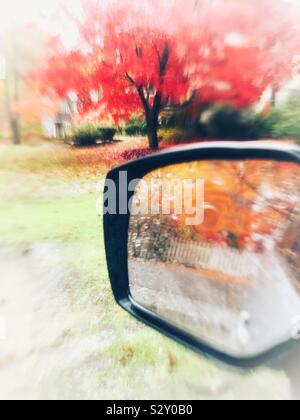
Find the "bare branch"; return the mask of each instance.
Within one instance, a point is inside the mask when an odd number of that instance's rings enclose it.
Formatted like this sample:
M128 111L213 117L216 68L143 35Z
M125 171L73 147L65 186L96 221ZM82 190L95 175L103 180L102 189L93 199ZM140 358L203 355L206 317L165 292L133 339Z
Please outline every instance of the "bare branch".
M129 74L130 73L126 73L125 78L126 76L126 78L131 84L136 86L136 82L134 80Z
M144 93L144 89L142 85L138 86L137 85L137 90L140 98L144 107L146 114L147 118L148 117L150 113L150 109L149 104L146 98Z
M159 50L157 46L158 45L153 45L153 47L157 55L159 64L159 68L161 65L161 58Z
M167 69L167 65L169 60L170 54L170 49L168 43L166 43L164 48L162 56L160 62L160 75L161 77L165 76L165 74Z
M151 87L147 86L146 91L147 95L146 93L146 99L149 104L150 94L150 88Z
M170 54L170 49L168 43L166 42L163 50L162 55L161 55L159 50L156 44L153 45L153 47L156 53L158 58L159 68L159 74L162 78L165 75L168 62Z
M170 99L168 95L163 102L162 105L162 109L165 109L167 106L169 102L169 98Z
M197 96L197 92L194 91L189 99L184 102L181 104L169 104L168 106L168 102L164 107L164 109L167 111L172 111L184 109L190 106L193 102Z

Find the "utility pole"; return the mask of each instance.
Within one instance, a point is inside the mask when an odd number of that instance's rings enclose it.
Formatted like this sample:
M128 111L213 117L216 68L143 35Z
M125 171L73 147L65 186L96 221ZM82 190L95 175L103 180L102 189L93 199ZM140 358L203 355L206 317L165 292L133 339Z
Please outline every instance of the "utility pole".
M12 39L12 45L3 45L3 55L0 56L0 78L4 83L4 99L5 113L11 129L13 143L18 146L21 142L20 122L18 113L13 111L12 106L12 99L16 104L19 100L19 84L20 80L18 68L18 49L14 31L12 27L11 33L6 39ZM11 50L10 55L8 50Z
M11 129L13 142L15 145L19 145L21 142L20 126L18 114L13 111L11 105L11 96L10 81L8 73L7 73L5 78L4 81L5 97L5 101L6 115L10 125ZM14 100L16 101L17 99L16 92L14 95ZM14 86L14 89L16 89L16 86Z
M13 97L15 105L19 102L19 88L20 80L18 60L20 59L19 56L18 40L16 38L16 32L13 26L12 31L12 56L11 71L13 91ZM20 120L20 118L17 112L12 111L10 106L10 123L12 132L13 142L15 145L19 145L21 143Z

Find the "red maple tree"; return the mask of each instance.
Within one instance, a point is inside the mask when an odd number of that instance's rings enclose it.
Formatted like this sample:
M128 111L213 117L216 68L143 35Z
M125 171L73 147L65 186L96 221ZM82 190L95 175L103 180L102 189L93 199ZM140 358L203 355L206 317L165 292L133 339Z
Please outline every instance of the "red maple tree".
M36 75L46 90L52 89L60 98L65 98L71 90L76 93L80 113L84 114L94 109L100 119L110 114L117 124L121 120L128 120L133 114L143 112L146 118L149 142L151 149L158 149L158 138L159 116L164 109L191 105L196 109L203 104L220 102L233 104L238 107L246 107L256 102L268 86L278 91L283 82L291 78L292 59L297 47L297 32L291 5L283 0L225 0L208 0L145 0L138 2L130 0L103 2L96 0L83 0L83 17L77 24L82 43L76 51L64 51L56 45Z

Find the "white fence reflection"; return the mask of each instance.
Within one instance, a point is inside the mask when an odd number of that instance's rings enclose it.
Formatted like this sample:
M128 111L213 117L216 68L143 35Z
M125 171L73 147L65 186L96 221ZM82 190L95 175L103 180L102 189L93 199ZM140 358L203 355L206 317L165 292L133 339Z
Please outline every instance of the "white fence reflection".
M244 277L248 279L256 279L259 274L259 268L255 261L254 255L249 252L241 252L232 248L227 248L224 246L220 246L209 244L199 243L191 241L172 241L172 246L168 249L167 261L198 269L204 269L217 270L235 276Z

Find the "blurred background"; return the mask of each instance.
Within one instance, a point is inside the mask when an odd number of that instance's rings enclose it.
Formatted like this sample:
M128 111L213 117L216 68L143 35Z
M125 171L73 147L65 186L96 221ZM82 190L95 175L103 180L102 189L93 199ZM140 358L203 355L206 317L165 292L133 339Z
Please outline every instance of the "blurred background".
M101 203L101 184L108 170L118 164L174 145L216 140L255 141L262 139L300 143L300 5L298 0L166 0L162 1L106 0L0 0L0 174L0 398L72 398L125 398L132 399L153 398L230 399L291 398L290 380L285 373L265 368L241 374L197 356L130 319L117 308L111 294L105 260L101 217L98 210Z

